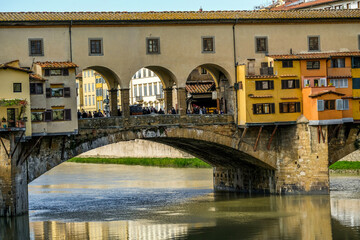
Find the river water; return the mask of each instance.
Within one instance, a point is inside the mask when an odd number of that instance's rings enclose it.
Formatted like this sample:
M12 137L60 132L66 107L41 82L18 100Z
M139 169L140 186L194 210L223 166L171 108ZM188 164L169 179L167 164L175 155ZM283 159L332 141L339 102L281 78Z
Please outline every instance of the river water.
M254 196L234 194L214 193L212 189L212 169L182 169L113 165L100 165L69 163L64 163L37 179L29 185L29 201L30 209L29 216L20 217L10 220L0 219L0 239L148 239L299 239L360 239L360 177L340 176L331 178L331 196Z

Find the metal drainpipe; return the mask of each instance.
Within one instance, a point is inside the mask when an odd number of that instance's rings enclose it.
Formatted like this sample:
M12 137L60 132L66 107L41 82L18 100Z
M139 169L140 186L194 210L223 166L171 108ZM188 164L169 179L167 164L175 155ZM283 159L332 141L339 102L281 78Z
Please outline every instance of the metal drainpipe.
M237 78L238 80L237 73L238 72L237 70L236 53L236 42L235 27L236 23L237 25L238 19L236 19L234 24L233 25L233 42L234 58L235 76L235 83L237 83ZM237 127L238 125L238 100L237 91L234 86L235 97L236 101L235 106L235 121Z
M70 21L69 32L70 47L70 62L72 62L72 22L73 24L72 20Z

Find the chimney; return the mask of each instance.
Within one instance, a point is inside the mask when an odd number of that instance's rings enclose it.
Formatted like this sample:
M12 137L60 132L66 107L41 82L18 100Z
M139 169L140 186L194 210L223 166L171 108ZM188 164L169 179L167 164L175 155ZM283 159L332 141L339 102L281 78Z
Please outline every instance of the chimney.
M199 12L203 12L203 8L200 6Z

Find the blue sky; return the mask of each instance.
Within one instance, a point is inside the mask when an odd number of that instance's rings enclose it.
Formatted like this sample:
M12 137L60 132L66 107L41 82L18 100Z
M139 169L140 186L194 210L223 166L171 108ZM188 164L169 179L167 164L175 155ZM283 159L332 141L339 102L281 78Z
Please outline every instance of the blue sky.
M190 11L199 10L200 6L206 11L211 10L253 10L254 6L269 2L269 0L176 0L99 0L11 0L0 0L0 12L40 11Z

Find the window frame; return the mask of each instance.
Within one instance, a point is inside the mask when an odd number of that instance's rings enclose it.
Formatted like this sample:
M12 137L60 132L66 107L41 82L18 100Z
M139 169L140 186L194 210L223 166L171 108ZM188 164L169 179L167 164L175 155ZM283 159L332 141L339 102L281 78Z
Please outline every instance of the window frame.
M215 53L215 37L213 36L202 36L201 39L201 45L202 53ZM205 45L204 43L205 39L212 39L212 50L205 50Z
M29 52L29 56L40 56L38 57L44 56L44 42L43 38L29 38L28 41ZM40 41L41 43L41 53L32 53L32 49L31 44L32 41Z
M13 93L21 93L22 91L22 83L13 83ZM18 90L17 91L15 86L20 86L20 89Z
M318 70L321 68L321 64L320 61L314 61L310 60L312 61L306 61L306 69L309 70ZM315 63L318 62L319 63L319 67L318 68L314 68L314 63ZM308 63L312 62L313 63L311 68L310 69Z
M282 60L282 68L293 68L293 60ZM289 65L287 66L286 67L284 63L288 63ZM291 64L289 64L290 62Z
M301 102L282 102L280 103L279 104L279 112L281 113L297 113L301 112ZM293 105L294 107L294 111L292 112L289 111L290 107L290 105ZM288 105L288 111L286 112L284 110L284 105L288 104L286 105Z
M281 89L298 89L300 88L300 80L298 79L282 79L281 82ZM289 81L293 81L293 87L291 88L289 86Z
M89 56L102 56L104 55L103 38L88 38L88 42ZM100 53L93 53L92 50L92 41L100 41ZM90 74L88 71L88 78Z
M255 36L255 53L268 53L269 49L268 38L268 36ZM258 39L265 39L265 50L259 50L258 47Z
M43 89L44 91L43 87L44 89L44 84L42 83L30 83L30 95L41 95L44 93ZM39 89L38 86L40 86L41 84L41 88L42 90L40 91L36 91ZM34 89L34 91L31 90Z
M161 54L160 41L160 37L147 37L146 40L146 54L153 55ZM150 41L152 41L155 40L157 41L157 50L156 52L152 51L150 53L149 49Z
M31 111L31 122L34 123L44 122L45 120L45 115L44 117L45 112L43 111ZM34 115L37 114L41 115L42 120L34 120L32 116Z
M260 81L255 81L255 90L274 90L274 80L262 80ZM267 82L268 86L269 87L264 89L263 86L263 82Z
M253 114L256 115L262 115L275 114L276 111L275 110L276 106L275 108L275 103L259 103L257 104L253 104ZM269 109L268 108L269 112L265 113L264 106L267 105L268 105ZM258 106L262 108L262 113L258 113L257 108L258 110Z
M319 52L321 51L320 36L321 35L309 35L311 36L307 36L307 42L308 48L308 52ZM310 39L312 38L318 38L318 49L314 50L310 49Z

